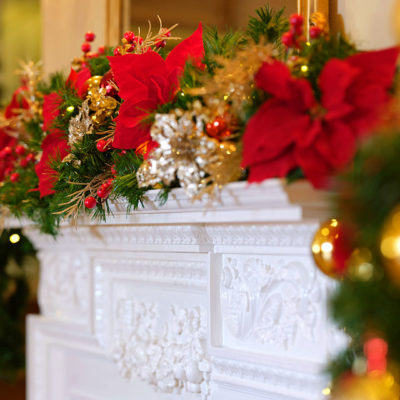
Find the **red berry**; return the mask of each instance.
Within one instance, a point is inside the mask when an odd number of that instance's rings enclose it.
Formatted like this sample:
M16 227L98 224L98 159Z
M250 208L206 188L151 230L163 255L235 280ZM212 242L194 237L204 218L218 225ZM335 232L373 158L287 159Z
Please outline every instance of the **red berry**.
M117 175L117 172L115 164L111 166L111 172L114 176Z
M114 56L118 56L121 55L120 48L118 47L116 47L113 52Z
M142 44L144 41L144 39L142 37L138 36L139 37L135 38L135 40L138 44Z
M27 159L25 158L24 158L20 161L20 165L22 168L26 168L27 167L29 163Z
M88 43L83 43L81 47L82 52L86 53L90 52L91 49L91 45Z
M99 46L97 50L98 54L101 55L105 53L105 47L103 46Z
M104 199L108 197L109 193L109 192L108 188L101 188L97 190L97 196L102 199Z
M299 27L303 25L304 21L303 17L301 15L297 14L292 14L289 19L289 21L292 26Z
M108 143L108 141L102 139L100 140L96 143L96 147L98 151L103 152L107 151Z
M14 183L18 181L20 176L19 173L15 172L16 173L12 173L10 177L10 181Z
M113 85L108 84L105 87L106 91L106 95L109 96L115 96L117 93L116 89L112 86Z
M7 147L4 147L2 151L4 152L5 156L9 156L12 155L12 151L13 152L11 147L9 146L5 146Z
M293 46L294 42L294 38L292 33L288 32L287 32L283 34L281 39L283 44L287 47L289 47Z
M24 146L20 145L17 145L15 148L15 153L21 156L24 155L26 150Z
M121 155L125 155L126 154L126 150L122 150L120 154Z
M226 129L227 128L225 120L221 117L219 116L218 118L217 116L213 122L213 124L214 128L219 129L217 130L222 131Z
M299 26L292 26L290 30L291 33L295 36L301 36L303 33L303 26L301 25Z
M133 43L136 37L132 31L128 31L124 33L124 37L128 42L129 43Z
M128 53L129 51L129 53L134 51L135 47L135 45L133 45L129 46L126 50Z
M88 196L84 201L84 203L85 207L89 209L93 209L96 205L96 199L92 196Z
M312 26L310 29L309 34L310 32L310 38L313 39L317 39L321 36L322 32L322 29L320 27L316 26Z
M166 46L166 41L164 40L160 40L156 42L156 47L158 48L162 48Z
M26 159L28 162L32 162L35 161L35 155L33 153L29 153L26 157Z
M88 42L93 42L95 39L95 34L93 32L89 31L87 32L86 32L85 36L85 40Z
M171 36L171 32L169 30L165 29L164 30L163 35L166 37L170 37Z

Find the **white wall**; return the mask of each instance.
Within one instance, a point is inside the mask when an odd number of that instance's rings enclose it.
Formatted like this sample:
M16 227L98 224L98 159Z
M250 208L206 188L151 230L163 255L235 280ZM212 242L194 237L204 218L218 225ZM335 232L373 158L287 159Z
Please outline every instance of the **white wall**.
M394 27L395 23L395 7L396 3L400 3L398 0L337 0L337 4L332 6L336 9L339 18L343 16L344 29L351 39L355 41L358 46L364 49L374 49L386 47L396 44L396 36ZM398 17L398 23L400 26L400 17Z

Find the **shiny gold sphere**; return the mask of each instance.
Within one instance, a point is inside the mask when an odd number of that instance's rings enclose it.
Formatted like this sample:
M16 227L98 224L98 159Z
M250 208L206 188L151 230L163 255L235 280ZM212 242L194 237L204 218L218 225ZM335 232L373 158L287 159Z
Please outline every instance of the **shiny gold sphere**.
M99 87L102 79L104 77L100 76L93 76L87 80L86 83L87 84L89 89L93 87Z
M332 219L322 224L314 236L311 247L314 260L320 270L327 275L334 278L340 278L340 274L338 273L337 266L334 256L335 245L341 233L339 220Z
M355 376L346 380L346 382L342 382L336 387L334 389L330 398L332 400L399 400L400 389L392 374L385 372L377 372L362 376Z
M400 285L400 206L396 206L387 219L383 227L380 242L380 248L386 271L395 284Z

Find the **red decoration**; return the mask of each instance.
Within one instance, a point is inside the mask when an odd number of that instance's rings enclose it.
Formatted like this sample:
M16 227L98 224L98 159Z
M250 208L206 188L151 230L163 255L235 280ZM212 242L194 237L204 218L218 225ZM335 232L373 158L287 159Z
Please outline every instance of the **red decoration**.
M46 136L41 146L43 152L39 163L34 167L39 180L39 184L40 198L55 193L53 187L57 179L57 173L51 167L52 163L57 160L62 160L69 152L69 147L67 143L67 140L63 132L56 131Z
M30 153L26 156L26 160L29 162L31 162L35 161L35 154L31 153Z
M93 209L96 205L97 204L96 199L92 196L88 196L84 201L84 203L85 207L89 209Z
M368 373L375 371L386 372L387 360L388 347L387 342L380 338L374 338L367 341L364 345L364 352L367 358L367 367Z
M15 148L15 153L18 155L23 156L25 154L26 150L26 148L25 147L21 145L17 145Z
M91 46L90 44L85 42L85 43L82 44L81 47L82 52L87 53L91 51Z
M11 174L10 177L10 181L14 183L18 181L20 177L19 173L15 172Z
M309 31L311 40L312 39L317 39L321 36L323 31L322 30L320 27L316 26L312 26Z
M109 141L108 141L101 139L96 143L96 147L98 151L103 152L107 151L109 146Z
M44 96L43 107L43 130L46 131L52 132L53 130L54 119L59 116L60 112L59 108L62 102L62 99L58 93L54 92Z
M149 51L143 54L129 54L118 57L109 57L111 68L114 74L115 80L119 88L119 95L124 100L119 111L119 115L116 119L116 128L113 146L120 149L135 149L145 142L151 140L149 125L143 124L143 120L160 105L171 101L179 89L179 78L183 71L186 61L191 60L199 63L204 55L202 36L202 29L201 24L194 34L174 48L165 60L157 53L153 51Z
M287 32L283 34L281 40L283 44L287 47L292 47L294 44L294 36L291 32Z
M119 56L121 55L120 48L118 47L116 47L113 52L114 56Z
M19 88L13 93L11 102L9 104L6 108L5 111L5 115L4 113L6 119L10 119L14 117L19 115L19 110L23 109L25 110L29 109L29 103L25 96L25 92L28 90L26 86L22 86Z
M88 42L93 42L95 39L95 34L93 32L89 31L87 32L86 32L85 36L85 40Z
M90 70L86 67L84 67L78 72L71 68L70 74L66 82L67 85L76 90L77 93L80 98L83 98L85 94L87 89L87 85L86 83L87 81L91 76Z
M128 43L132 43L134 42L136 38L135 34L131 31L128 31L124 33L124 37L127 41Z
M105 52L105 47L103 46L99 46L97 50L97 51L99 55L103 55Z
M160 40L156 42L156 47L158 48L162 48L166 46L166 40Z
M26 168L27 167L29 163L27 159L25 158L24 158L20 161L20 165L22 168Z
M310 83L305 79L297 79L292 77L287 66L279 61L263 64L256 76L256 84L272 96L260 108L249 121L244 135L243 166L250 168L249 182L256 182L275 177L285 177L290 170L299 166L315 187L328 187L331 174L346 166L352 160L356 150L356 140L371 131L378 118L381 107L390 99L389 90L393 82L399 48L392 48L385 50L361 53L343 60L333 59L327 62L320 76L321 104L316 102Z

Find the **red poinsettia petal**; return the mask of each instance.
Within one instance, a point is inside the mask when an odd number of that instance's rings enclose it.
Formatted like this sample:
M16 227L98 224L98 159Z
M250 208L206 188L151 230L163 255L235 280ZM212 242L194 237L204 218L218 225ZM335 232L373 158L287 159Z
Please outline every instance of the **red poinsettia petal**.
M332 174L333 170L331 166L327 163L326 159L322 156L311 146L307 148L297 149L296 154L296 159L303 172L306 177L312 184L316 188L320 189L324 189L328 188L332 186Z
M248 180L250 183L257 182L261 182L266 179L272 178L283 177L287 176L287 174L297 166L297 161L294 155L293 148L288 148L283 154L275 158L269 159L264 162L256 163L251 165L249 171L249 175Z
M48 135L43 141L41 146L43 151L41 159L35 167L35 171L39 180L39 190L41 198L54 193L53 187L57 180L57 173L51 167L52 162L63 159L69 152L69 148L66 137L62 131L55 131Z
M322 105L327 111L326 119L333 119L342 117L352 111L353 106L347 102L347 90L359 72L358 69L353 67L345 61L336 59L331 59L325 66L322 71L319 79L319 83L322 94Z
M13 95L10 104L6 107L4 116L8 119L9 119L15 116L20 115L19 114L18 110L23 109L28 109L29 107L29 103L24 94L28 89L24 86L23 86L19 88L13 93Z
M121 56L108 57L115 81L119 89L119 94L121 98L125 100L132 99L136 102L149 98L149 81L151 76L166 76L167 70L165 62L159 54L150 50L149 52L142 54L129 54Z
M177 68L182 72L187 61L191 60L195 65L202 65L201 61L204 57L204 52L202 24L200 23L197 29L191 36L184 40L173 49L169 54L166 59L166 64L169 69L173 69Z
M62 102L62 99L58 93L54 92L44 96L43 107L43 130L48 131L52 127L54 120L60 113L59 107Z
M243 158L242 165L246 167L252 164L260 163L283 155L288 148L295 143L297 138L305 134L310 124L310 117L306 114L299 112L295 109L288 107L286 102L278 100L272 99L265 102L256 113L252 116L247 125L243 139Z
M314 145L320 155L324 157L327 162L337 170L341 169L347 165L353 159L356 152L356 139L350 127L346 124L340 121L334 121L323 125L321 133L316 140Z
M87 81L91 76L90 70L86 67L85 67L80 70L81 71L76 72L75 70L71 68L70 74L66 82L66 84L70 86L75 89L79 97L83 98L85 94L87 89L87 85L86 83Z
M154 109L157 105L153 99L149 99L137 103L125 102L121 105L118 117L116 119L116 128L113 143L113 148L124 149L138 149L142 144L151 139L150 132L150 126L143 123L143 119L147 116L150 110Z

